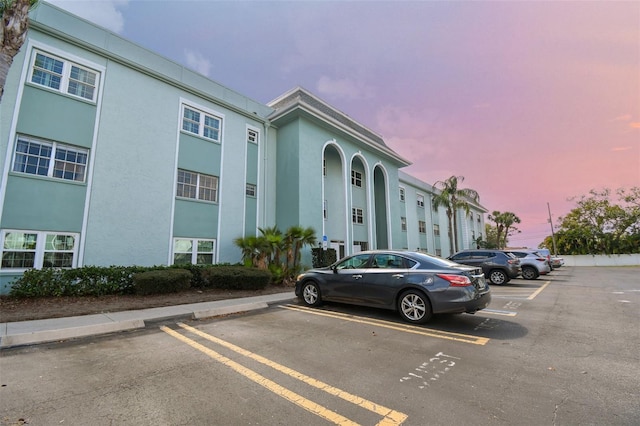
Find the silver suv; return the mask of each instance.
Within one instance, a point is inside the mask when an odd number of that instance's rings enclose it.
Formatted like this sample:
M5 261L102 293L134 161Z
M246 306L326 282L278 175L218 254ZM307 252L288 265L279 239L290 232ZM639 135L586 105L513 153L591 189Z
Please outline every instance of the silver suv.
M478 250L463 250L449 257L448 259L458 263L474 266L482 268L485 276L492 284L498 285L505 284L514 278L516 278L522 273L519 259L513 254L500 250L480 249Z
M537 279L541 275L545 275L552 271L547 258L543 255L535 251L523 250L509 250L508 252L519 258L521 264L522 274L522 278L529 280Z

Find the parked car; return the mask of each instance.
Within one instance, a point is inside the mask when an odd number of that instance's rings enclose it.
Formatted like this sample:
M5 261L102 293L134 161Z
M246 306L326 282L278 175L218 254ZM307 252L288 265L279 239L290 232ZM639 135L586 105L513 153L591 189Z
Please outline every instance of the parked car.
M533 250L547 258L551 267L552 271L554 268L550 251L549 249L541 248L540 248Z
M551 256L551 260L552 268L558 268L564 265L564 263L565 263L563 258L556 256Z
M519 259L512 254L499 250L470 250L461 251L447 258L455 262L472 266L481 267L485 276L492 284L499 285L505 284L514 278L517 278L521 273L521 268Z
M416 252L375 250L358 253L344 258L328 267L308 270L297 277L295 293L305 305L313 307L320 305L324 301L329 301L396 310L405 321L412 323L426 323L433 314L446 313L473 313L487 307L491 299L490 290L480 268L461 265L448 260Z
M551 267L546 257L534 251L516 250L509 250L508 252L519 258L521 266L523 278L529 280L537 279L541 275L545 275L551 272Z

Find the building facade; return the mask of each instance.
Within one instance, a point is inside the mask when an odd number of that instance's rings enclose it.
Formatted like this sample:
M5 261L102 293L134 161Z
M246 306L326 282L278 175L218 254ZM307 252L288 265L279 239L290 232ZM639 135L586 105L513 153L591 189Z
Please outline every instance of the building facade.
M0 108L0 242L3 249L0 270L0 293L7 293L13 280L28 268L191 263L240 262L242 252L233 244L235 238L258 234L258 228L276 225L283 231L294 224L314 228L319 239L343 255L371 248L419 249L443 256L450 255L446 213L432 209L431 197L438 191L400 170L411 163L390 149L381 137L302 88L294 88L265 106L106 30L44 2L32 12L28 38L11 66ZM459 211L459 247L468 248L483 233L485 208L474 204L471 217ZM308 252L302 263L311 264Z

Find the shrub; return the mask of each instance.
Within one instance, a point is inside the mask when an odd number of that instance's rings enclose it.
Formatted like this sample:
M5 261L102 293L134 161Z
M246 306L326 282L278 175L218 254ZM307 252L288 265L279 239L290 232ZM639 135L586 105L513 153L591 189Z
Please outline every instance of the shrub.
M189 289L193 273L185 269L162 269L160 270L155 270L138 273L133 276L133 285L135 294L142 295L173 293Z
M325 250L321 248L312 248L312 259L313 267L316 268L329 266L337 261L337 257L336 250L332 248Z
M205 268L200 271L205 286L209 288L215 288L239 290L253 290L264 289L270 283L272 276L270 272L263 270L241 266L224 265L220 266Z
M105 267L87 266L82 268L68 269L61 269L47 268L39 270L35 269L30 269L24 272L22 276L13 283L10 292L10 296L21 297L81 296L97 296L111 294L133 294L133 274L153 269L153 268L135 266L131 267Z

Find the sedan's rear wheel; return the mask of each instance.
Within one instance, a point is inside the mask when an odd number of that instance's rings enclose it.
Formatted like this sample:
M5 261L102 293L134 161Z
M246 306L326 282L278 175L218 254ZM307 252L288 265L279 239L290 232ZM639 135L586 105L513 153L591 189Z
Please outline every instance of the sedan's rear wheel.
M414 290L410 290L403 293L400 297L398 304L398 309L403 319L411 323L416 323L421 324L426 322L432 317L432 310L429 301L423 293Z
M533 267L529 266L526 266L522 268L522 276L524 279L531 280L537 279L539 275L539 273L537 269Z
M494 270L490 272L490 274L489 279L492 284L497 285L501 285L506 283L510 280L509 279L505 273L503 271L499 270Z
M311 281L304 284L302 290L302 299L304 303L308 306L313 307L319 306L322 302L318 285L314 282Z

